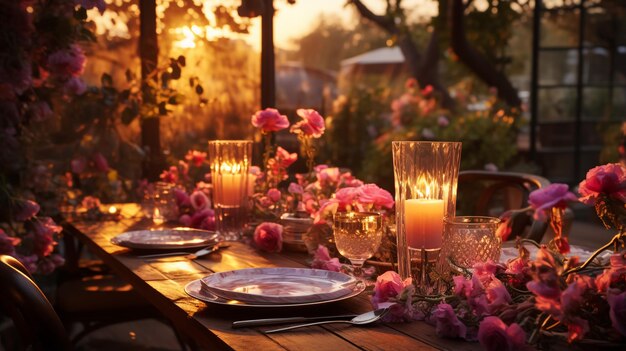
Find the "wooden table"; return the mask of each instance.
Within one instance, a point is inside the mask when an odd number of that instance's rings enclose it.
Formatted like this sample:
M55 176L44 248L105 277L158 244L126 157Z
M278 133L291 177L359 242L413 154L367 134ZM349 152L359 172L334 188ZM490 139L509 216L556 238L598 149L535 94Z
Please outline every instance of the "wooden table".
M256 350L260 351L283 350L347 351L356 350L479 350L480 346L476 343L438 338L433 327L423 322L382 324L366 327L353 327L341 324L303 328L288 332L266 335L260 331L271 327L232 329L231 323L237 320L259 318L298 316L318 316L351 313L362 313L372 309L368 294L364 293L354 298L329 304L312 307L288 308L252 308L206 304L188 296L183 289L187 283L213 272L252 267L305 267L307 257L300 253L285 252L278 254L262 253L243 243L236 243L227 249L193 261L181 257L154 259L140 259L130 250L111 244L109 239L125 231L145 229L151 227L151 222L138 216L138 206L129 204L117 207L122 209L122 220L91 222L71 221L66 228L114 270L122 278L132 284L138 293L155 306L172 322L176 329L195 342L200 349L215 350Z

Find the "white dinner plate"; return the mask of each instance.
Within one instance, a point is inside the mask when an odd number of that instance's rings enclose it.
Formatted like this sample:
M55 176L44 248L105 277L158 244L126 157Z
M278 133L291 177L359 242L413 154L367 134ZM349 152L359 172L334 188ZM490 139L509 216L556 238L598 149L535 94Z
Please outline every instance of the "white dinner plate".
M317 269L303 268L271 267L269 268L251 268L215 273L201 279L203 291L211 293L225 299L242 301L246 303L263 304L287 304L316 302L335 299L351 293L358 282L356 278L343 273Z
M185 286L185 292L190 296L203 302L213 304L234 306L243 307L258 307L262 308L291 307L295 307L319 305L329 303L345 300L357 296L365 290L365 284L360 284L362 283L355 284L351 292L346 295L333 299L328 300L304 303L279 304L248 303L235 300L231 300L223 298L202 289L202 284L200 279L192 281Z
M201 230L190 228L175 228L171 229L147 230L131 231L123 233L111 239L111 243L121 246L133 249L187 249L204 247L209 245L218 241L219 236L216 232Z
M515 242L507 242L502 244L500 262L505 263L510 260L518 257L519 251L515 246ZM578 256L582 263L589 258L594 252L580 246L574 245L570 245L570 252L566 256L570 257L574 256ZM524 247L529 251L531 260L535 260L538 249L535 245L529 244L525 244ZM598 259L602 262L607 261L608 263L608 258L610 257L611 251L607 250L598 255Z

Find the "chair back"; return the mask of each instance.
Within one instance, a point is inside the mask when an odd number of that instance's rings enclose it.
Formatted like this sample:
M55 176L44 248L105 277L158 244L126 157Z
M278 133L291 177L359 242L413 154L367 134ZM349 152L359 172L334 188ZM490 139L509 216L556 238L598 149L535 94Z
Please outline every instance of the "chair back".
M551 182L543 177L530 174L509 172L493 172L477 170L459 172L457 204L457 215L469 215L498 217L508 210L520 209L528 206L528 196L534 190L548 186ZM541 240L548 227L546 222L532 220L531 216L518 216L512 226L512 231L509 240L519 236L537 241Z
M70 350L71 346L67 335L62 323L51 304L43 293L33 281L32 277L25 267L15 258L7 255L0 255L0 308L8 317L12 319L20 335L22 349L47 350Z

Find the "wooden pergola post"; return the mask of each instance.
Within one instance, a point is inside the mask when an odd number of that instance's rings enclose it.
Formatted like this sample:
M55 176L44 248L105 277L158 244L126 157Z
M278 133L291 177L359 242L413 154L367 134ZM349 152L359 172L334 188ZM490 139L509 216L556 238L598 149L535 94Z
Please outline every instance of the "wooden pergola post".
M156 0L140 0L139 4L140 8L140 26L139 49L141 64L141 69L142 85L148 77L157 67L158 61L158 38L156 30L157 21L156 10ZM141 118L141 138L142 146L146 153L146 158L143 165L143 177L151 181L155 181L159 179L159 175L163 168L164 162L160 141L160 122L159 118ZM148 94L143 94L144 103L149 103L156 104L155 97ZM158 79L155 75L154 79Z
M261 108L264 109L270 107L274 108L276 104L275 62L275 58L273 34L273 19L275 11L273 4L273 0L265 0L261 17Z

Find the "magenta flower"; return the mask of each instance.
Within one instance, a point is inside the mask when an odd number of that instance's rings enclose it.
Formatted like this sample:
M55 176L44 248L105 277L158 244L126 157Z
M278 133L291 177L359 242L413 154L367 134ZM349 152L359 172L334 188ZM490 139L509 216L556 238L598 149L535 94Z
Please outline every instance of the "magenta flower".
M174 196L175 200L176 203L179 208L184 207L188 207L192 206L191 201L189 196L185 190L179 188L175 188L173 191Z
M312 264L312 268L326 270L330 271L339 272L341 268L341 264L337 258L331 258L328 250L324 245L319 245L314 255Z
M314 214L314 224L322 224L326 223L326 219L332 217L339 207L339 201L336 199L329 199L331 200L320 201L320 206L319 210L313 212ZM309 207L308 206L307 201L305 201L305 206ZM307 208L307 211L310 212L309 208Z
M30 219L36 215L40 209L40 205L35 202L30 200L26 200L19 203L18 207L18 211L15 215L15 219L18 221L25 221Z
M332 184L337 184L340 178L341 173L338 167L326 167L316 172L316 177L319 182L325 185Z
M304 190L303 190L302 186L296 183L291 182L288 187L288 192L291 194L303 194Z
M203 210L197 211L191 216L191 219L190 226L194 228L201 228L201 226L205 221L208 217L215 217L215 211L209 208L204 208Z
M595 284L598 292L603 293L608 291L612 286L612 285L621 281L626 277L626 250L612 255L611 254L610 260L610 264L609 268L604 270L602 274L598 275L595 280Z
M538 189L530 193L528 201L531 206L535 211L534 216L535 219L545 220L546 216L546 212L550 211L553 207L560 208L565 208L568 201L577 201L577 197L568 190L568 185L564 184L555 183L543 188Z
M561 291L559 287L558 275L556 271L554 259L546 248L540 248L537 253L537 258L533 264L534 268L534 279L526 284L527 288L537 296L547 299L558 300L560 299Z
M191 206L197 211L201 211L205 209L210 207L210 201L209 199L204 192L197 190L193 192L189 198L191 203Z
M165 182L170 183L177 183L179 179L179 172L177 167L173 166L171 166L168 170L164 170L160 175L160 179Z
M478 339L481 345L488 351L505 351L522 350L526 348L526 336L524 331L518 324L514 323L507 327L507 326L500 318L493 316L488 316L483 319L479 326Z
M297 153L290 153L286 150L279 146L276 151L276 155L275 157L279 165L284 168L287 168L295 162L296 162L297 158Z
M282 248L282 243L283 239L282 237L283 229L282 225L270 222L264 222L257 226L254 232L254 241L257 247L265 251L272 252L280 252Z
M357 201L362 204L368 204L373 206L376 208L385 208L389 209L393 208L394 204L394 200L390 193L374 184L366 184L358 188L358 197Z
M63 86L63 93L66 95L77 95L79 96L85 93L87 89L87 85L86 84L83 80L78 77L72 77L67 80Z
M178 221L179 221L180 224L187 227L190 227L192 222L191 218L192 217L187 214L184 214L180 216Z
M622 336L626 336L626 292L622 292L618 294L614 294L610 293L606 296L609 303L610 309L609 315L613 326Z
M350 187L345 187L347 188L342 188L338 190L335 194L335 198L339 203L341 209L345 209L349 206L354 202L358 195L358 188Z
M496 311L512 302L512 299L508 291L504 285L501 281L494 277L493 279L487 287L485 291L488 303L488 309L490 313L495 313Z
M92 159L97 170L104 173L109 171L109 167L107 159L100 153L98 151L97 153L93 154Z
M589 290L595 289L594 279L589 276L583 275L577 275L574 280L568 286L563 292L561 296L561 305L564 313L569 313L567 312L575 313L583 301L583 294Z
M433 313L433 318L436 325L436 333L438 337L457 338L465 338L467 334L467 328L457 317L451 305L444 303L437 306Z
M291 128L291 132L297 134L301 134L315 138L320 138L323 134L325 130L325 125L324 118L316 111L312 109L298 109L296 112L303 120L294 124Z
M275 188L271 188L273 189L269 189L266 195L271 201L275 203L279 201L280 200L282 195L280 191L281 190L279 190Z
M579 191L582 196L579 200L588 205L594 205L599 197L603 194L620 200L626 203L626 171L624 166L619 163L614 163L595 167L588 171L586 175L586 179L579 184Z
M374 293L371 299L375 308L378 308L378 305L398 296L405 288L412 285L412 281L410 277L403 281L397 272L392 271L388 271L378 276L374 288Z
M48 57L46 67L50 73L63 79L69 79L73 76L75 77L81 75L84 69L86 58L82 49L78 45L73 45L68 49L60 50L53 53Z
M189 150L185 156L185 160L193 165L193 166L198 167L202 166L206 159L207 155L205 152L203 152L195 150Z
M15 254L15 246L19 245L21 241L19 238L12 237L7 235L4 230L0 228L0 254L4 254L14 256Z
M50 217L43 217L33 222L34 229L33 236L33 251L37 256L42 257L50 255L53 251L56 244L53 235L61 232L62 228L55 223Z
M271 108L266 108L266 109L257 111L251 118L251 122L255 127L259 128L264 132L272 132L281 130L286 128L289 126L289 122L287 116L281 114L277 109Z

